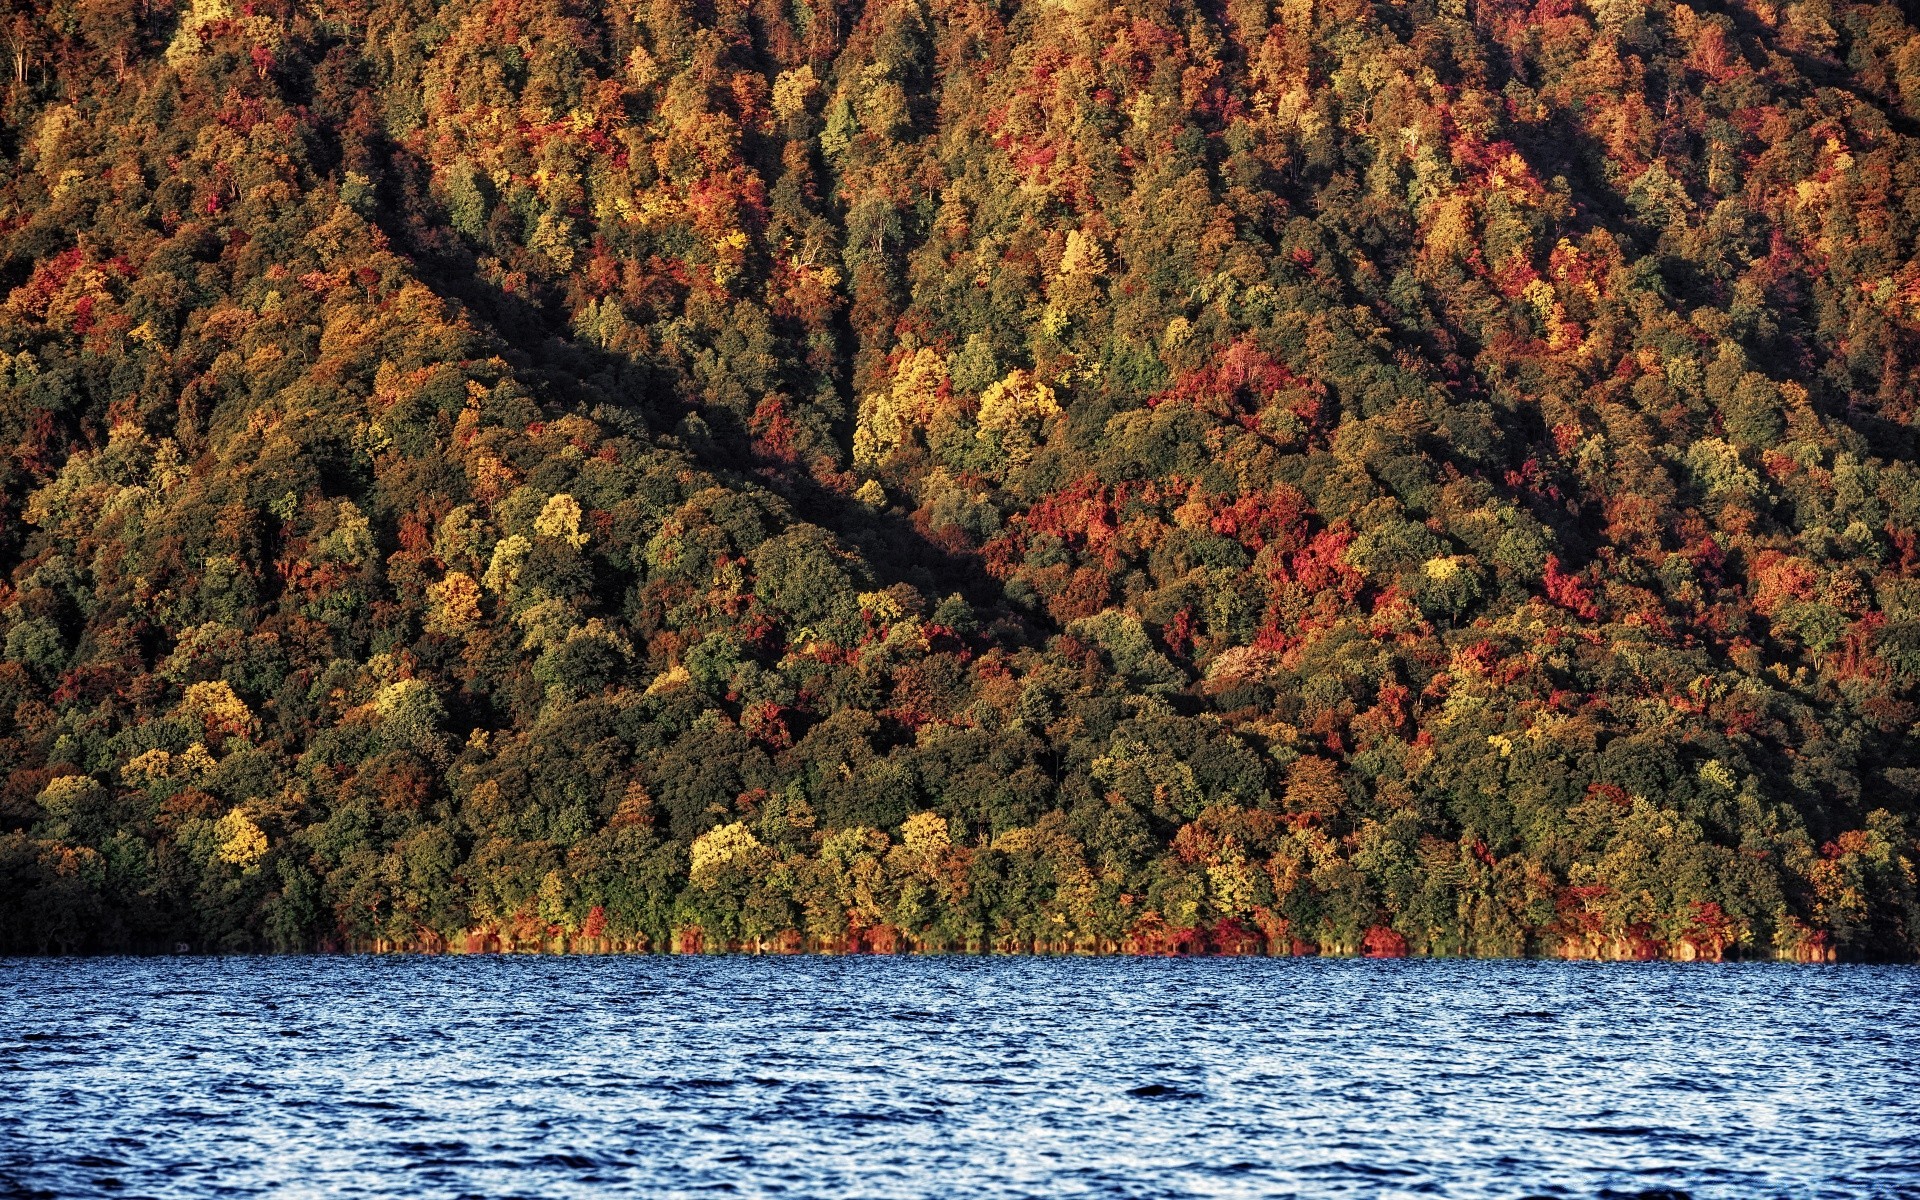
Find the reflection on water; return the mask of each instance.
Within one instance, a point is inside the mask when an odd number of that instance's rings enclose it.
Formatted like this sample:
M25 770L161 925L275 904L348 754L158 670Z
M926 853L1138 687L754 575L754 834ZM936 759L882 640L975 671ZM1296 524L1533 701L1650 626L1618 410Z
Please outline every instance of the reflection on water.
M892 1196L1920 1196L1920 972L1909 968L1300 960L234 958L0 961L0 1194L546 1196L745 1194L841 1197Z

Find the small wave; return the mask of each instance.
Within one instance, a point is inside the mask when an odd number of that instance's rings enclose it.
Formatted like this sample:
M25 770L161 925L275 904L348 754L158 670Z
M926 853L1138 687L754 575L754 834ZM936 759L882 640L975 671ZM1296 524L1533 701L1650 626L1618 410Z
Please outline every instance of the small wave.
M1199 1099L1204 1098L1202 1093L1169 1085L1154 1083L1139 1086L1129 1089L1126 1094L1139 1098L1162 1099Z
M864 1112L833 1113L830 1119L861 1124L888 1124L917 1123L923 1119L922 1115L907 1113Z
M601 1165L597 1160L583 1155L564 1153L550 1153L527 1160L526 1165L537 1167L557 1167L577 1171L596 1169Z
M1566 1128L1560 1131L1598 1137L1643 1139L1664 1144L1690 1144L1704 1140L1700 1135L1682 1130L1652 1126L1636 1125L1589 1125Z
M1341 1160L1317 1165L1314 1171L1329 1173L1348 1173L1374 1178L1406 1179L1419 1177L1422 1172L1409 1168L1362 1161Z
M1659 1079L1659 1087L1676 1091L1712 1094L1725 1092L1729 1090L1725 1083L1711 1076L1690 1075Z
M418 1141L402 1141L395 1143L395 1149L414 1155L460 1153L469 1150L467 1143L456 1141L428 1142Z

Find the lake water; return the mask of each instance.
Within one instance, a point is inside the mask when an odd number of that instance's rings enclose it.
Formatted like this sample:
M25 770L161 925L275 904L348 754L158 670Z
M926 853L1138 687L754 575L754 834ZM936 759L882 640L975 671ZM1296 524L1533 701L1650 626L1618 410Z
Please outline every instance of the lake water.
M1910 968L1444 961L361 957L0 960L0 1195L247 1196L1021 1196L1920 1197L1920 972Z

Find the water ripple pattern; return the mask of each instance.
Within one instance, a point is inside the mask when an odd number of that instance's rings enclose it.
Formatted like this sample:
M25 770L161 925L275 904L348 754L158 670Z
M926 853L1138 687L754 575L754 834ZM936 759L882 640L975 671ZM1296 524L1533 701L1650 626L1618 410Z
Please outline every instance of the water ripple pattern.
M1272 960L393 958L0 960L0 1194L21 1196L804 1197L1740 1197L1920 1197L1920 971L1897 967Z

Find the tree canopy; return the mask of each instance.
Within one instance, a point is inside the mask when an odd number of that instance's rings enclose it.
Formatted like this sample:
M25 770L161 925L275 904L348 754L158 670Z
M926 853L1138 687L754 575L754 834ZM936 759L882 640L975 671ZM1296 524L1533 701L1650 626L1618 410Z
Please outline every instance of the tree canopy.
M791 0L191 0L10 0L0 115L0 949L625 947L1914 957L1920 935L1920 28L1895 4L1676 0Z

